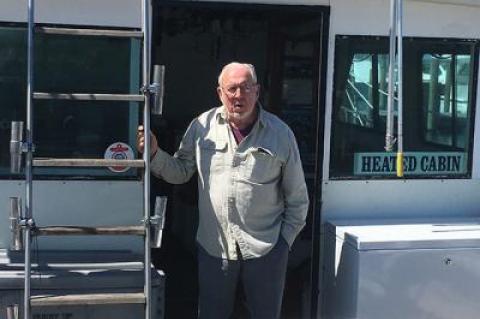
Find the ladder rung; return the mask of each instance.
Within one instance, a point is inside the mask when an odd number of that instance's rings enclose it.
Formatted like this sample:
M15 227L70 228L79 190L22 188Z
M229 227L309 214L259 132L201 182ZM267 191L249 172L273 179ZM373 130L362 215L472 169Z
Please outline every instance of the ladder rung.
M48 34L67 35L73 35L96 36L118 37L135 38L143 38L143 32L139 31L127 30L119 30L97 29L82 29L66 28L44 27L36 27L35 30L38 33Z
M47 236L70 235L145 235L145 228L142 226L124 226L102 227L94 227L72 226L47 226L43 227L37 227L34 234L38 236Z
M36 167L130 167L143 168L145 165L143 160L120 160L108 159L110 160L102 159L42 159L38 158L33 160L33 166Z
M77 93L53 93L37 92L33 92L33 98L38 99L68 100L98 101L129 101L144 102L146 96L137 94L99 94Z
M144 293L105 293L103 294L83 294L61 295L42 295L32 296L30 300L32 306L56 306L79 305L90 305L113 304L145 304L145 297Z

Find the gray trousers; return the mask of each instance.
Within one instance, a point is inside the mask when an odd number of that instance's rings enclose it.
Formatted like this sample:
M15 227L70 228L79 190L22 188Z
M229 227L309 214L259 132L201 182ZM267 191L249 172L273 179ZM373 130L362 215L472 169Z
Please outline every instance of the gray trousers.
M199 319L228 319L232 314L234 305L236 288L238 283L242 285L251 319L276 319L280 318L281 307L284 287L288 256L288 244L281 236L272 250L266 255L258 258L242 260L225 260L211 256L200 246L198 246L199 286Z

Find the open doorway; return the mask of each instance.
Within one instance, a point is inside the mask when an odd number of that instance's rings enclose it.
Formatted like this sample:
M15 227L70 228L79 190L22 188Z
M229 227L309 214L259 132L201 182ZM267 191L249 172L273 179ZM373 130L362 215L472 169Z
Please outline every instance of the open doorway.
M321 65L325 55L322 48L328 10L322 7L286 6L189 2L158 2L154 7L153 63L166 65L166 83L165 110L162 119L153 119L152 127L159 138L159 145L173 154L189 122L199 114L220 104L216 95L217 77L223 65L232 61L247 62L255 65L261 90L260 101L264 108L280 117L294 130L299 146L312 204L315 202L315 186L322 179L317 168L323 151L323 96L320 80L324 75ZM197 276L195 234L198 217L196 177L184 185L170 186L158 180L153 180L152 191L157 194L165 194L169 196L164 245L162 249L154 252L154 263L166 272L166 318L197 318ZM316 214L310 209L306 226L296 241L290 254L282 314L282 318L309 318L312 287L312 246L315 242ZM236 318L243 318L244 311L240 300L237 305ZM318 267L314 261L313 267Z

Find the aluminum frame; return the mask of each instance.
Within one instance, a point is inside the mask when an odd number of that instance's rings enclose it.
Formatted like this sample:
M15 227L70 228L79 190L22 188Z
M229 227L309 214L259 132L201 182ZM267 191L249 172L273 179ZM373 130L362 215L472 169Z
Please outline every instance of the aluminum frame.
M33 108L34 90L33 86L34 70L34 62L35 0L28 0L28 31L27 54L27 117L25 151L25 185L26 189L25 212L21 217L21 225L24 230L25 253L24 258L24 319L31 319L31 245L32 231L35 226L33 215L33 174L32 170L33 164ZM152 296L151 279L151 263L150 242L151 232L150 227L151 223L150 212L150 134L150 92L147 90L143 90L143 99L144 103L143 122L145 133L145 147L143 155L144 167L143 185L144 192L143 196L144 206L144 271L145 279L144 284L145 306L145 319L151 319L151 300ZM151 61L150 57L151 43L151 17L152 0L142 0L142 21L143 43L143 55L142 84L144 89L150 87L150 75Z

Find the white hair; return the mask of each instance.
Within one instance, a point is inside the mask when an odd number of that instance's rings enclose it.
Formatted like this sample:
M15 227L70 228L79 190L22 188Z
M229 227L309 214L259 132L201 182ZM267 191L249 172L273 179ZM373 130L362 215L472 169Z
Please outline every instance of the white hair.
M252 64L235 62L231 62L223 67L221 72L218 77L218 85L221 86L223 81L224 74L225 74L227 70L233 67L237 67L239 66L247 68L250 74L253 84L257 84L257 77L256 73L255 68Z

